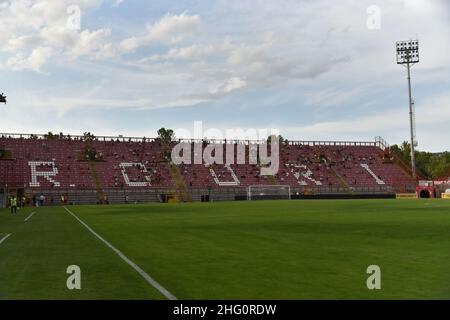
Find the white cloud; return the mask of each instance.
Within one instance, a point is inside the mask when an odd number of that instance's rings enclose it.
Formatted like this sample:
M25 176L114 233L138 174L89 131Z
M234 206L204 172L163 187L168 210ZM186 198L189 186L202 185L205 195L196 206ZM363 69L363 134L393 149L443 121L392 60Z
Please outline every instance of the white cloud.
M20 53L15 56L8 59L6 63L6 67L8 67L14 70L19 70L30 69L40 73L42 65L50 58L54 53L52 48L46 47L38 47L33 50L29 56L24 56Z
M113 51L112 44L108 42L111 32L108 28L91 31L87 30L74 30L68 27L67 22L71 17L67 10L68 6L77 6L82 14L97 8L103 0L63 0L59 1L29 0L15 0L7 2L3 2L0 14L0 51L6 52L10 54L5 65L13 70L22 70L29 69L35 71L41 71L48 59L56 53L61 56L66 56L70 59L82 56L94 57L103 56L111 56Z
M233 77L226 82L210 91L212 94L229 93L236 90L246 87L247 83L246 81L238 77Z
M194 79L203 79L210 89L204 90L214 94L219 97L218 93L228 93L246 87L256 88L270 86L285 81L313 78L327 72L335 65L345 62L343 58L339 59L321 54L308 55L302 52L296 57L286 56L279 52L273 34L262 34L252 39L252 43L245 43L237 44L228 39L218 42L192 45L183 47L174 47L165 53L151 56L138 61L143 67L157 63L176 65L180 63L179 72L191 74Z
M337 106L345 104L351 102L355 98L359 96L364 93L364 89L360 87L349 88L341 89L321 87L312 91L307 91L303 95L307 104L317 106L324 107Z
M316 140L320 139L329 140L347 140L347 141L364 139L371 142L375 136L382 135L389 142L393 144L402 142L409 139L409 115L406 104L403 108L393 108L387 111L372 112L363 116L342 118L332 121L327 121L296 127L283 127L282 134L287 136L292 139L305 139ZM423 150L440 151L444 148L450 151L450 143L445 139L445 135L441 128L450 128L450 94L440 96L436 97L417 108L416 116L417 128L417 136L419 143L419 149Z
M113 7L118 7L125 1L123 0L115 0L113 4Z
M32 36L22 35L20 36L8 39L7 40L6 44L1 48L3 51L12 52L16 52L25 48L31 45L33 38Z
M178 48L172 48L167 54L160 56L154 56L158 59L179 60L201 60L209 57L213 55L219 55L224 54L232 50L231 44L228 42L224 42L226 43L216 45L212 44L195 44L190 46Z
M104 57L113 56L115 53L115 51L112 44L103 40L106 39L110 36L112 30L108 29L100 29L95 31L91 32L87 30L82 31L77 38L77 40L70 50L70 55L73 57L77 57L81 56L92 55L95 57Z
M200 25L200 17L197 15L190 15L185 12L183 14L177 15L168 14L152 25L148 25L146 34L141 36L136 36L130 37L122 41L120 45L121 48L124 53L132 52L141 47L146 46L152 43L159 43L172 44L180 41L187 36L193 33Z

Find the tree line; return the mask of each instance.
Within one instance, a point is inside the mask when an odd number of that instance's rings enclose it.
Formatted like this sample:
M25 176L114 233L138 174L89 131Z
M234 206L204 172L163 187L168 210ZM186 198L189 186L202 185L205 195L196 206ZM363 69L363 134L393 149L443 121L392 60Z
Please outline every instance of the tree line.
M447 152L434 153L415 150L416 163L416 167L429 179L433 179L446 178L450 177L450 152L446 151ZM403 161L408 164L411 162L411 144L405 141L400 145L395 145L391 146L391 150Z

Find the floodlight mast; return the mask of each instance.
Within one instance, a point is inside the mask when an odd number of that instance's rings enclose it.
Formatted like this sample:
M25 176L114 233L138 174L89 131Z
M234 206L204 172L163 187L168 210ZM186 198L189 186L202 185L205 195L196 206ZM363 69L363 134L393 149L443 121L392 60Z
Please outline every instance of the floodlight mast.
M410 127L411 143L411 164L412 176L414 180L417 180L416 168L415 153L415 148L417 144L415 132L414 117L415 119L414 108L414 103L412 95L411 76L411 68L414 64L419 63L419 45L418 40L411 40L407 41L403 41L397 42L396 46L397 52L397 64L406 65L407 71L408 86L409 104Z

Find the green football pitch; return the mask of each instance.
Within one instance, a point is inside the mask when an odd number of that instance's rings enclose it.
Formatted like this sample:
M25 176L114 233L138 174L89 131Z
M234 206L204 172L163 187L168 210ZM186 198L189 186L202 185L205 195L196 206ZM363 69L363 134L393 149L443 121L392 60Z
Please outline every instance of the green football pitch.
M166 299L130 262L178 299L450 299L450 201L438 200L340 200L336 201L277 201L99 206L81 206L67 207L74 215L60 207L25 208L12 216L8 210L0 210L0 299ZM368 276L367 269L372 264L381 268L381 290L368 290L366 283ZM67 268L72 265L79 266L81 271L81 290L69 290L66 284L68 277ZM105 240L101 241L92 231Z

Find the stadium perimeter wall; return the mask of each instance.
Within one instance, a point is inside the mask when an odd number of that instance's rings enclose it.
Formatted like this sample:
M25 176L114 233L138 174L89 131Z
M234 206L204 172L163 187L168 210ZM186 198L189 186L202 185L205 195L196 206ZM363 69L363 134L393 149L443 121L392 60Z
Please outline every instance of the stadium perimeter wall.
M46 205L59 205L66 204L71 205L98 204L102 203L117 204L132 203L161 203L173 201L180 202L185 201L181 192L175 189L126 189L122 190L112 189L104 189L100 191L93 189L54 189L50 190L30 189L24 189L24 195L26 196L28 205L32 205L33 196L37 199L42 193L46 199ZM381 187L377 188L360 188L351 190L340 188L328 188L318 189L292 188L290 198L293 199L378 199L395 198L396 196L392 189L388 187ZM189 200L197 202L203 201L207 202L220 201L243 201L248 200L248 187L232 187L234 188L210 189L188 189ZM263 194L253 194L251 200L288 199L289 197L285 195ZM2 196L0 200L1 207L7 206L7 200L4 192ZM60 200L63 194L65 198L65 204Z

